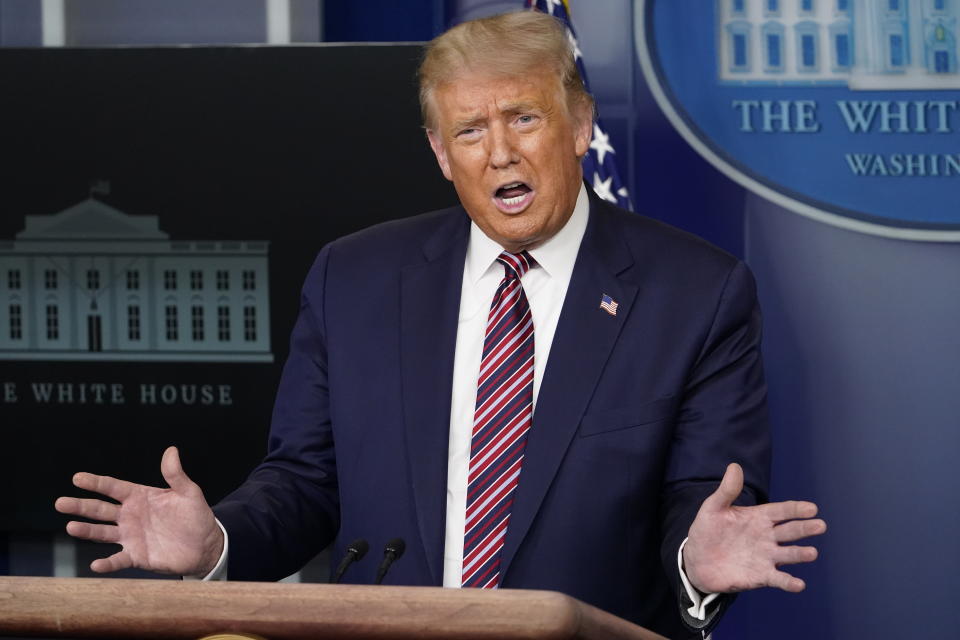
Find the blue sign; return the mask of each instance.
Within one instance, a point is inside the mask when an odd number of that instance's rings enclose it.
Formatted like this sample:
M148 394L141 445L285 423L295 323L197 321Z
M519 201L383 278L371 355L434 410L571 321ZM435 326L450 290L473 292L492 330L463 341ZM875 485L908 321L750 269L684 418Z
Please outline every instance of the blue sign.
M664 112L687 141L722 172L752 191L793 211L842 227L883 236L936 241L960 241L960 0L635 0L637 50L646 79Z

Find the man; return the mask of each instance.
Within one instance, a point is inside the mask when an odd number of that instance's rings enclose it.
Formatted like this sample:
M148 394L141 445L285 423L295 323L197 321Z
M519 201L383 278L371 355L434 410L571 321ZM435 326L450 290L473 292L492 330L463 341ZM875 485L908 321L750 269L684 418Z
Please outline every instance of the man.
M332 540L336 557L353 538L366 537L375 547L401 536L408 549L386 580L398 584L557 589L674 638L711 628L735 592L766 585L799 592L805 585L776 567L815 559L815 548L779 545L825 531L812 503L796 502L749 506L764 501L769 462L765 391L759 349L760 325L752 277L739 261L686 234L611 206L586 192L579 163L589 146L593 106L577 75L564 33L550 16L522 12L459 25L431 43L421 68L421 101L430 144L444 175L454 183L462 206L365 230L324 247L307 278L273 417L268 455L243 486L211 510L183 471L175 448L165 452L161 466L169 491L88 474L75 475L76 486L106 494L121 503L60 498L57 509L112 524L67 523L72 536L122 544L124 550L91 564L95 572L137 567L188 575L228 574L231 579L278 579L296 570ZM351 580L371 581L376 558L351 569Z

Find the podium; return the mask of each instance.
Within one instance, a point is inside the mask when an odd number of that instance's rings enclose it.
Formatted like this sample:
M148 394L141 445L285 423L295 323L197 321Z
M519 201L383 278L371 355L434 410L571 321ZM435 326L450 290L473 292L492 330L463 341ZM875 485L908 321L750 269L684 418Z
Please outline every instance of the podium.
M0 577L0 637L196 639L215 634L245 634L270 640L347 639L506 640L666 640L662 636L565 595L549 591L450 589L435 587L407 587L269 583L67 578Z

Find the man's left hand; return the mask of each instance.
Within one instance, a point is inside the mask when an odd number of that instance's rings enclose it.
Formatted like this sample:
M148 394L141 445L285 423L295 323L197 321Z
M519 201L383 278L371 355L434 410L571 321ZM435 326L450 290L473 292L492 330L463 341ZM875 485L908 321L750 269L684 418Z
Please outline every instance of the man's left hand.
M824 533L827 527L823 519L815 519L818 509L816 504L804 501L790 501L743 507L732 504L743 490L743 471L739 464L733 463L728 466L718 489L704 501L689 531L688 539L683 549L684 572L695 588L704 593L736 592L767 586L800 593L805 587L804 581L778 569L782 565L810 562L817 558L817 549L811 546L781 545Z

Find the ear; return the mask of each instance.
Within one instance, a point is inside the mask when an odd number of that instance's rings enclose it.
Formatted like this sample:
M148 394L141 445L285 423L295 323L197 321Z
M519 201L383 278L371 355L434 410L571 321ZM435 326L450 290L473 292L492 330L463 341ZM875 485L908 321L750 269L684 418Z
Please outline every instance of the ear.
M452 181L452 177L443 141L438 133L431 129L427 129L427 135L431 148L434 153L441 171L446 179Z
M575 133L575 148L577 157L581 158L588 152L593 133L593 128L592 109L585 105L574 114Z

